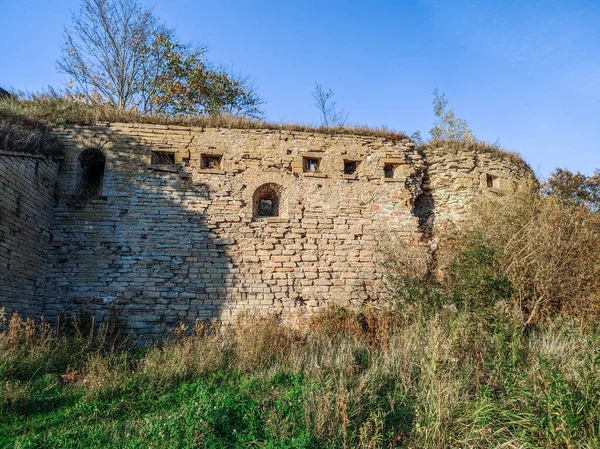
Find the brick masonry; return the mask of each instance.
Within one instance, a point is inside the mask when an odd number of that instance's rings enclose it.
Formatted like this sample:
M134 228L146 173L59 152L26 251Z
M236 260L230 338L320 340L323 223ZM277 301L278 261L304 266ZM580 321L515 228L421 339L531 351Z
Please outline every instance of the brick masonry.
M444 221L455 222L482 191L494 194L513 187L512 183L530 172L509 158L469 153L451 153L442 147L422 156L408 139L392 141L383 137L326 134L277 130L232 130L137 124L108 124L92 126L70 126L55 129L66 149L55 188L57 198L48 239L48 213L29 217L31 233L7 235L11 246L39 248L32 272L9 263L15 253L0 253L0 273L7 279L21 279L24 289L18 297L10 293L21 284L0 288L2 306L32 314L42 313L51 321L61 314L91 313L101 322L113 308L134 332L158 337L180 323L213 318L228 322L244 310L268 310L286 314L305 313L331 303L358 305L385 297L381 249L395 238L421 245L425 226ZM82 174L78 155L86 148L100 148L107 160L99 196L83 199L78 195ZM37 176L23 166L16 175L5 163L0 168L1 179L28 178L34 184ZM278 202L278 216L259 217L262 197ZM51 211L53 188L44 187L45 199L26 207ZM1 198L0 205L14 216L14 193ZM22 192L33 189L24 184Z
M7 313L16 311L29 316L38 316L42 313L43 299L42 291L37 291L37 283L41 278L46 261L54 206L54 190L59 167L59 161L32 154L0 152L0 308L4 308Z

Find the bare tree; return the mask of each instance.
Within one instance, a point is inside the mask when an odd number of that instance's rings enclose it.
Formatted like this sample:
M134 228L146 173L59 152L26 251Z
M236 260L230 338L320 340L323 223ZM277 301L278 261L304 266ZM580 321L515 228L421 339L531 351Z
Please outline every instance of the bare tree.
M311 93L315 101L315 106L319 109L321 116L322 126L327 127L344 127L348 118L348 113L345 113L344 110L337 110L337 103L332 100L334 94L332 90L330 89L325 90L321 84L316 83L314 91Z
M144 114L199 114L224 113L259 118L262 113L260 106L263 102L248 78L213 69L205 60L206 47L180 44L176 39L174 31L161 24L151 11L143 7L138 0L81 0L81 10L72 16L72 27L65 30L65 41L62 51L62 57L57 64L59 70L72 78L66 92L86 102L110 105L122 110L135 110Z
M157 18L135 0L82 0L80 12L72 14L72 28L65 30L65 40L62 51L62 57L58 62L58 69L71 77L70 91L89 102L103 102L121 109L135 109L140 101L139 93L149 90L147 84L154 81L146 75L151 69L143 64L149 50L160 35L170 35L171 31L159 24Z

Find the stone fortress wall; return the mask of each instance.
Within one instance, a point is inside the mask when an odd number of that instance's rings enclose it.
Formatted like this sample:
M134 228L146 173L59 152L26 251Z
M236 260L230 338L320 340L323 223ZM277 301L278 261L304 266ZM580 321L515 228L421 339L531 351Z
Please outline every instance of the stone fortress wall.
M51 235L51 225L55 202L55 186L59 168L59 161L34 154L10 152L0 152L0 308L4 308L7 313L17 311L27 316L41 316L44 299L37 289L37 283L42 276L46 261L48 245Z
M39 184L30 168L7 169L13 163L0 165L0 207L3 214L0 229L0 304L9 310L43 315L53 321L61 314L91 313L101 322L113 308L133 331L157 337L182 322L216 318L230 323L240 311L263 310L287 314L304 313L331 303L359 305L385 296L381 249L397 238L420 245L435 222L456 221L481 192L498 193L512 188L513 182L530 174L526 167L510 158L437 148L421 155L409 139L261 129L251 130L216 129L140 124L106 124L92 126L66 126L55 129L66 148L55 187L57 161L46 161L45 183ZM11 233L6 224L17 221L14 202L18 192L36 192L27 221L32 230L26 234ZM16 268L14 247L36 259ZM10 191L3 186L21 178L28 180Z

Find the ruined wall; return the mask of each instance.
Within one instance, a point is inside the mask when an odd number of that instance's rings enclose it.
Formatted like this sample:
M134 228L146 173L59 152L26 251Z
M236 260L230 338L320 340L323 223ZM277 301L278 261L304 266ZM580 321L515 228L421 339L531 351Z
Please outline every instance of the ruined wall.
M45 264L54 205L54 189L59 165L58 161L34 154L0 152L0 308L4 308L8 314L17 311L29 316L39 316L42 311L42 295L36 292L36 285L40 278Z
M31 316L45 315L51 322L61 314L90 313L103 322L113 308L134 332L157 337L180 323L215 318L228 322L244 310L265 310L287 314L306 313L330 303L357 305L385 297L382 249L389 249L400 239L426 251L432 227L457 222L481 194L501 194L532 173L523 163L502 153L468 148L430 147L420 153L408 139L274 130L234 130L136 124L110 124L60 127L55 130L66 151L57 176L58 162L31 155L0 155L0 306Z
M425 151L425 157L427 164L427 175L423 187L426 192L430 193L434 205L435 225L442 228L448 224L457 224L482 195L495 196L512 191L517 184L530 180L535 180L533 173L526 163L515 154L496 150L477 143L457 145L444 143L437 145L429 145Z
M181 322L216 317L226 322L245 309L288 312L313 310L331 301L346 304L359 304L378 298L383 292L382 272L378 264L378 241L390 237L419 240L418 218L412 215L412 202L419 193L425 164L408 138L395 143L379 137L341 136L274 130L226 130L166 126L113 124L109 126L63 128L58 132L67 149L58 184L59 203L55 212L51 255L46 273L44 314L51 319L61 313L91 312L100 321L113 306L132 328L158 335ZM101 146L107 161L100 196L81 203L73 195L79 182L78 156L84 148ZM279 188L279 217L256 217L256 196L268 185ZM307 161L319 160L316 172L304 172ZM356 172L344 174L345 162L356 162Z

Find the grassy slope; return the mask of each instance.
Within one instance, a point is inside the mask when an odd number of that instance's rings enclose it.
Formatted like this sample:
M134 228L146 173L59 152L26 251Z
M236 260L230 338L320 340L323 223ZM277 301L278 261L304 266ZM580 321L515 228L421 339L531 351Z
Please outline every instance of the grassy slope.
M35 345L10 347L8 334L3 334L0 376L5 398L0 409L0 447L271 447L317 448L328 447L494 447L504 443L511 447L600 447L600 365L599 332L592 329L582 331L570 325L523 334L520 325L504 314L456 312L450 309L434 315L371 312L358 314L335 308L308 324L305 332L293 331L272 320L253 321L234 333L190 336L159 349L107 350L70 337L29 337ZM73 369L79 373L65 386L60 375ZM22 327L22 337L36 334Z
M53 334L46 325L12 319L7 329L0 332L0 447L416 447L534 447L555 448L600 447L600 332L596 313L584 327L578 320L598 304L598 216L534 196L530 200L491 206L489 220L484 214L479 232L487 244L454 260L453 290L430 291L432 286L399 282L409 293L410 304L389 312L330 310L296 330L284 327L275 319L241 322L230 333L203 332L160 347L143 350L112 346L82 337L89 332ZM537 318L526 327L515 309ZM567 313L574 319L560 319Z

